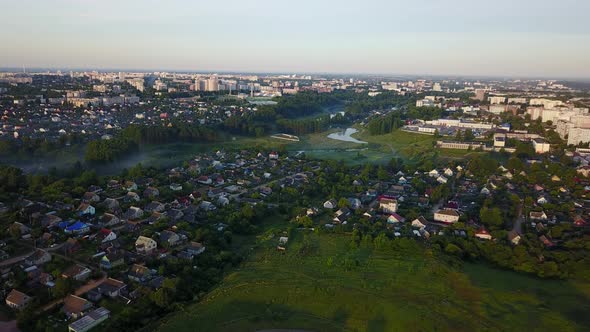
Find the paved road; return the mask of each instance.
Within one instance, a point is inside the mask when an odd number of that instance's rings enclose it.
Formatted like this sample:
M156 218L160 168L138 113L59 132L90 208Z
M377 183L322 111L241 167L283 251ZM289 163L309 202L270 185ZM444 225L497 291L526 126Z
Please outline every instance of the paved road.
M0 263L0 267L9 266L24 260L32 254L34 252L31 252L23 255L10 258L1 262ZM0 330L1 332L1 328Z
M513 228L512 230L518 232L516 233L522 234L522 225L525 220L525 218L522 214L523 208L522 202L519 206L517 214L517 217L514 223Z

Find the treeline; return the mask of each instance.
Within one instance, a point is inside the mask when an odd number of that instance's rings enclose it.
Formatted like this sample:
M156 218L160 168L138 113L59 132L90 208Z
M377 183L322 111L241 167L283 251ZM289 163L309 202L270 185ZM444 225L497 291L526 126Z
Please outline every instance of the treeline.
M400 113L396 112L392 112L382 117L374 118L367 123L367 127L370 135L381 135L389 133L403 126L405 122L400 118Z
M276 114L287 118L293 118L310 115L317 113L322 112L323 107L334 105L340 103L339 99L331 94L311 92L303 92L293 95L284 96L278 100L278 104L275 107Z
M69 169L60 170L59 174L57 169L53 168L46 174L25 174L22 169L13 166L5 165L0 165L0 200L9 206L23 196L33 200L40 200L49 201L62 200L71 201L71 198L64 197L64 192L81 195L85 192L87 187L94 184L100 184L97 175L95 171L86 170L82 164L78 162Z
M146 126L132 125L127 127L121 132L120 137L128 139L138 144L156 144L174 142L178 141L187 142L207 141L208 142L215 141L218 137L218 136L215 130L208 127L197 125L193 125L180 122L173 122L170 127L160 126Z
M444 111L443 109L432 107L416 107L412 105L408 105L408 109L404 112L400 111L393 111L385 115L371 119L367 125L370 135L381 135L389 133L403 126L406 119L419 119L428 120L437 119L441 117Z
M101 139L90 141L87 146L85 156L85 160L89 162L111 162L115 160L119 157L137 149L138 145L131 140L124 137L117 137L107 140L103 140Z
M352 96L352 100L347 106L345 110L348 113L352 115L361 115L374 110L382 110L405 106L411 98L409 95L399 95L395 92L384 92L380 94L372 97L367 94L356 94Z
M408 105L408 109L406 113L407 117L411 119L416 119L429 120L440 119L444 112L443 108L433 107L417 107L414 105Z
M277 125L280 131L291 134L300 135L312 133L316 133L324 131L328 129L331 125L336 124L341 124L347 121L341 114L338 114L331 119L330 115L320 116L315 118L299 120L283 119L277 120Z
M96 140L89 142L86 151L85 160L89 162L112 162L121 156L137 149L140 144L159 144L173 142L208 142L215 141L218 136L214 129L202 126L198 126L181 123L174 123L171 127L157 126L144 126L132 125L126 128L117 136L109 140Z
M221 128L230 133L240 135L261 137L263 136L272 129L272 123L275 120L276 114L273 110L264 110L262 114L258 114L260 111L246 115L227 117Z
M7 157L17 155L40 155L52 152L56 150L62 149L68 144L75 144L83 141L85 139L79 134L73 134L71 135L62 135L56 140L45 139L45 138L32 139L28 137L23 137L19 140L0 140L0 156L5 156Z

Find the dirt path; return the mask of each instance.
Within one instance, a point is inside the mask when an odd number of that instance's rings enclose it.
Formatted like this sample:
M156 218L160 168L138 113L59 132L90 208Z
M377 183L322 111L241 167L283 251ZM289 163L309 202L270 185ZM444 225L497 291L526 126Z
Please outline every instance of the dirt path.
M523 211L523 205L521 204L518 209L517 215L518 215L514 223L513 230L517 232L518 234L522 234L522 224L525 220L525 218L522 213Z
M80 296L86 293L92 289L96 287L106 280L107 277L106 274L102 274L104 275L99 279L95 280L91 280L91 281L75 290L74 295L79 296ZM63 301L63 299L57 299L47 304L38 310L38 312L42 312L50 310L57 305L61 304ZM0 331L4 331L1 329L0 327Z

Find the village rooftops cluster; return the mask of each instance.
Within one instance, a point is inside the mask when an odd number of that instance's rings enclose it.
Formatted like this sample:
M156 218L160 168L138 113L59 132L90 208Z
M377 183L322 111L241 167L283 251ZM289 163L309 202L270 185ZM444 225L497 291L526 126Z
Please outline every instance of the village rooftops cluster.
M246 151L232 152L217 151L211 154L197 155L183 166L170 169L159 177L112 178L103 185L90 185L82 195L64 202L42 202L22 198L13 206L5 206L5 211L14 211L28 219L29 223L15 222L10 226L20 234L18 241L38 248L24 258L15 258L13 263L3 267L2 274L7 277L16 269L25 271L27 288L5 289L7 305L18 310L28 306L45 289L55 289L57 280L44 266L58 264L58 279L68 280L84 289L65 297L62 310L72 322L70 331L81 331L108 318L109 314L102 311L98 304L103 299L121 299L126 303L141 296L141 286L155 291L160 288L166 276L158 268L148 268L147 263L157 267L171 257L190 264L207 250L206 244L199 242L186 227L209 227L223 236L224 224L208 225L208 213L231 203L253 206L263 203L272 192L271 186L298 187L307 184L314 173L304 170L304 166L317 169L317 163L281 156L277 151L261 152ZM155 227L157 231L144 232Z

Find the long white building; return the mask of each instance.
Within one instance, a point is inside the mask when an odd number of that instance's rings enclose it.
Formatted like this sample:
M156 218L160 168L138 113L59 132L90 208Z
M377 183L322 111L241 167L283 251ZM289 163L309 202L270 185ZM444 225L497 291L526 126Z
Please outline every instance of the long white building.
M477 129L490 129L494 128L494 124L487 123L469 122L464 122L460 120L456 119L438 119L436 120L426 121L425 124L434 126L453 127L466 128Z

